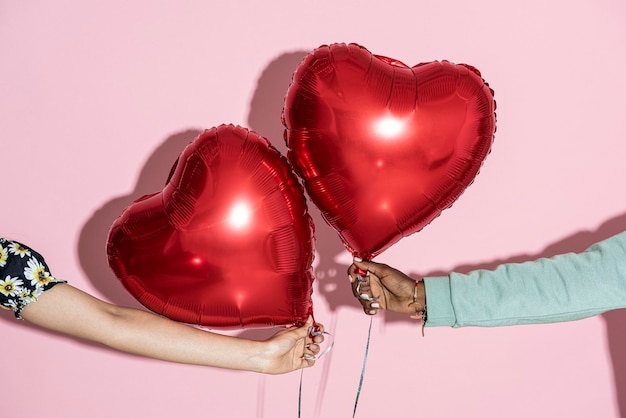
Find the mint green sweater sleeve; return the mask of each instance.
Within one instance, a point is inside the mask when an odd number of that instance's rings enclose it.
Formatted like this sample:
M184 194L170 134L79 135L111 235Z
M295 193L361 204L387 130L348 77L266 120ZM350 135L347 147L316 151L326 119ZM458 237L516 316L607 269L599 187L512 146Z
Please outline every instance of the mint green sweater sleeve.
M478 270L465 274L452 273L448 276L424 278L428 309L427 326L497 326L559 322L576 320L596 315L609 310L626 307L626 231L596 244L580 254L570 253L523 263L502 264L494 270Z

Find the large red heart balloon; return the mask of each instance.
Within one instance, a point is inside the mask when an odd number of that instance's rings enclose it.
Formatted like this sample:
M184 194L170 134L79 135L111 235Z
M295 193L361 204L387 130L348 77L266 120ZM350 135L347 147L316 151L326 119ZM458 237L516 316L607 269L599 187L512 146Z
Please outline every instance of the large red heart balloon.
M262 137L241 127L223 125L204 132L182 152L163 190L136 200L113 224L109 233L107 251L110 265L127 290L140 302L151 310L178 321L206 326L229 328L303 324L312 313L312 264L314 251L313 224L308 212L303 190L286 159Z
M357 44L334 44L320 47L305 57L296 70L285 99L283 118L289 158L312 200L318 207L326 220L339 234L348 250L356 256L369 259L380 253L403 237L420 230L454 202L473 180L490 149L495 131L495 103L492 91L475 68L464 64L456 65L446 61L419 64L411 68L396 60L373 54Z

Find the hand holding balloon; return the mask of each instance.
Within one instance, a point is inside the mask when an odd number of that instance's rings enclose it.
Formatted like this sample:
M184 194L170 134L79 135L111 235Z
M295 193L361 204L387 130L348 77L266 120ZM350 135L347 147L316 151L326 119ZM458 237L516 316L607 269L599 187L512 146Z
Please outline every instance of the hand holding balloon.
M365 313L369 315L375 315L381 309L413 315L424 310L426 306L424 285L422 281L417 282L398 270L387 265L369 261L360 261L356 258L348 270L349 277L354 295L362 306ZM364 274L359 274L359 271L364 271Z

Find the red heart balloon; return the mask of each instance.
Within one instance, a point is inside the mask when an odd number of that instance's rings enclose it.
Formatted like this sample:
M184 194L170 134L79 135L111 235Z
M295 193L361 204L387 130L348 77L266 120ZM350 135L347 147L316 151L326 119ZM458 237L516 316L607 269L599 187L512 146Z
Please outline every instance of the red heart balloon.
M266 139L244 128L224 125L204 132L182 152L163 190L136 200L113 224L109 233L107 251L110 266L128 291L140 302L151 310L178 321L214 327L241 327L303 324L312 312L312 264L314 251L313 224L308 212L302 188L287 161Z
M334 44L320 47L308 55L297 68L285 99L283 118L289 158L313 202L318 206L327 222L338 232L347 249L356 256L369 259L380 253L403 237L420 230L454 202L473 180L490 149L495 131L495 103L492 91L475 68L464 64L456 65L445 61L419 64L411 68L396 60L373 54L357 44Z

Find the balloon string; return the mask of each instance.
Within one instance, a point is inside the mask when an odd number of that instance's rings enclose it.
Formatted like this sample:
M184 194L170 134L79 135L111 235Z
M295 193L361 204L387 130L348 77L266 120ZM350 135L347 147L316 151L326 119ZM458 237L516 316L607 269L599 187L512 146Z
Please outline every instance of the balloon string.
M324 362L322 374L321 379L321 383L318 388L318 392L316 401L316 405L314 413L314 418L319 418L320 415L322 402L325 394L326 387L328 380L332 356ZM329 329L330 335L334 335L336 330L338 317L337 313L333 312L331 319L331 323Z
M266 382L265 375L261 375L259 379L259 382L257 394L258 401L257 402L257 415L256 413L257 418L262 418L263 416L264 409L265 391Z
M367 340L363 362L359 383L353 411L353 418L356 416L356 412L359 399L362 387L368 354L370 341L372 324L373 320L373 317L370 317L370 324L369 324Z
M302 392L302 388L303 378L304 368L301 369L299 386L298 401L298 418L301 418L301 412Z
M304 368L301 369L300 378L298 396L298 418L302 417L301 416L302 393L303 379ZM306 359L308 360L312 360L316 361L320 359L325 355L330 352L334 345L334 340L333 342L320 353L319 353L317 357L313 357L307 356ZM323 334L333 336L325 331L316 331L315 327L311 327L308 333L312 336L320 335Z

